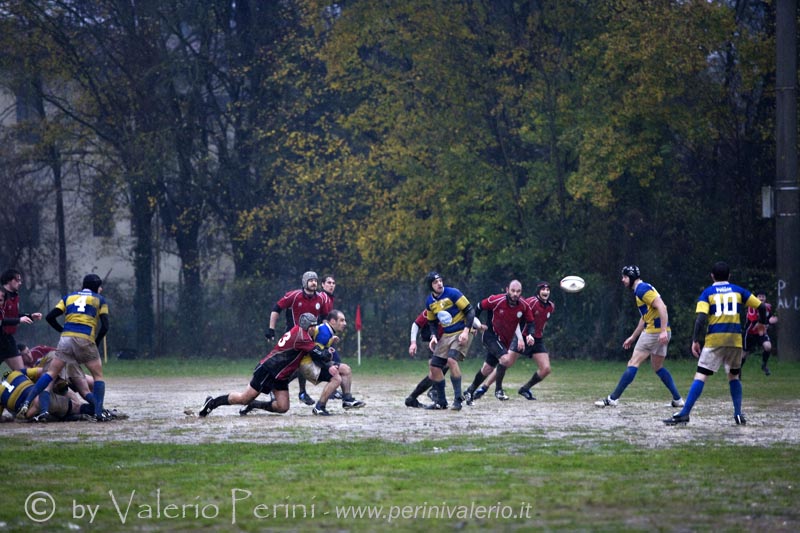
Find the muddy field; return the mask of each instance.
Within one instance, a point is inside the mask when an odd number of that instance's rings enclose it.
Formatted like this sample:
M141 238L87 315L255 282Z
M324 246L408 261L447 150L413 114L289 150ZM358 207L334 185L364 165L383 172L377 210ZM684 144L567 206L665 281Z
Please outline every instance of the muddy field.
M6 435L23 435L39 440L81 441L90 440L160 442L191 444L237 441L248 442L319 442L338 439L380 438L395 442L408 442L451 437L456 445L464 436L488 436L509 432L538 440L540 445L556 439L566 439L580 446L594 447L613 437L648 447L676 446L692 442L712 445L718 443L765 446L780 443L797 445L800 441L800 401L759 405L745 402L748 426L733 425L730 402L703 397L694 409L690 425L668 429L660 421L674 412L665 398L644 402L623 399L617 408L595 408L592 398L565 398L545 387L536 392L540 400L527 401L510 390L511 400L502 403L489 394L461 412L411 409L404 406L404 398L414 385L406 380L377 379L358 385L354 395L368 403L364 409L344 411L339 401L331 400L327 408L337 416L321 418L312 415L311 408L296 401L296 384L291 385L292 403L290 411L282 416L258 411L241 418L236 406L220 407L204 420L196 417L205 396L241 389L245 384L241 378L210 379L206 378L148 380L115 378L109 382L105 406L128 413L131 418L104 424L81 422L41 424L7 423L1 429ZM323 388L310 386L309 391L316 398Z

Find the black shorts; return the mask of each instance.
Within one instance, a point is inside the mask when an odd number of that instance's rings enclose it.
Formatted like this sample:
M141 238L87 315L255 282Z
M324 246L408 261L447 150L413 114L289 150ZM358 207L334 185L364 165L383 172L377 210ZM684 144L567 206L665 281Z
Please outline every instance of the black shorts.
M534 338L534 344L530 346L526 346L525 350L523 354L528 357L532 357L533 354L540 353L547 353L548 351L544 343L543 338Z
M502 342L493 332L485 331L482 337L482 342L487 351L484 360L486 364L492 367L496 367L499 362L499 358L509 350L507 348Z
M264 364L259 364L255 369L250 384L252 388L262 393L268 393L275 390L288 390L289 380L278 380L272 375Z
M2 333L0 333L0 361L19 355L17 348L17 344L15 339L13 335Z
M330 382L332 378L332 376L329 371L329 367L325 366L321 366L320 369L319 377L318 381L323 382Z
M274 380L272 386L272 391L288 391L289 389L289 385L290 381L288 380Z
M761 349L764 342L770 342L769 335L744 335L743 346L744 351L748 352L752 352Z

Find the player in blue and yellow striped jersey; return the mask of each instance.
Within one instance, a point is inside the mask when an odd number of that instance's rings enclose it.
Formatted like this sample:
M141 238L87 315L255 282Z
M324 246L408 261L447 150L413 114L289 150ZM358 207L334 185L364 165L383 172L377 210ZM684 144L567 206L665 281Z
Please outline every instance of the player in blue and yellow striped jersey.
M461 372L458 363L465 358L472 338L470 334L475 316L475 310L466 297L456 288L444 286L442 275L436 272L430 272L426 277L425 283L430 292L426 300L426 317L433 332L440 325L442 329L442 336L438 340L433 336L429 344L433 353L429 363L429 377L437 394L437 401L428 408L444 410L447 406L443 368L449 368L454 392L453 410L460 410L464 399L461 388Z
M696 318L693 335L692 350L693 355L699 358L694 380L690 388L683 409L663 422L668 425L684 424L689 422L689 414L693 406L702 393L705 381L723 365L728 373L729 387L734 410L734 420L737 425L746 425L746 419L741 409L742 399L742 389L740 377L743 356L742 341L742 324L745 307L757 309L759 316L759 323L766 324L768 319L766 305L750 292L742 287L729 283L730 267L721 261L714 264L711 273L713 283L702 292L696 304Z
M94 273L84 276L82 290L64 297L46 317L49 324L62 334L56 349L56 356L45 375L37 381L36 385L27 402L20 409L17 417L24 417L27 410L27 404L44 391L67 363L84 364L90 371L94 380L93 392L85 398L94 405L96 421L106 421L112 419L103 412L105 385L103 380L102 363L97 346L108 331L108 307L104 297L100 293L102 289L102 279ZM46 401L47 395L43 395L40 401L40 411L45 414L49 408ZM65 313L65 319L63 327L56 318Z
M19 371L9 371L4 374L0 383L0 414L6 409L13 413L18 413L18 409L28 401L29 406L25 416L29 421L44 422L67 419L81 415L89 414L89 404L81 403L79 397L67 388L66 394L55 394L49 402L49 408L47 412L40 412L40 402L48 392L43 392L38 399L32 399L31 394L35 386L34 382L42 375L42 368L30 368Z
M15 415L18 411L18 408L25 403L28 399L34 383L32 379L28 377L26 368L21 371L14 370L7 372L3 375L2 386L0 389L0 415L5 408ZM39 405L35 404L28 410L31 417L34 410Z
M680 408L684 403L669 372L663 365L668 352L667 348L671 337L667 307L657 290L650 284L642 280L638 265L626 265L621 271L621 282L634 293L636 305L641 315L634 332L623 343L623 348L627 350L633 346L633 351L625 371L622 375L614 391L608 396L594 403L599 407L613 407L618 405L619 398L636 377L639 366L649 358L653 370L672 395L671 406Z
M341 311L333 309L326 317L322 325L315 331L313 336L318 350L309 354L303 359L299 370L311 383L328 382L315 405L312 414L326 416L330 414L326 409L326 402L341 385L343 393L342 406L346 409L359 408L365 405L364 401L355 400L351 394L352 380L352 370L350 366L337 360L334 345L339 339L338 335L344 332L347 326L345 314Z

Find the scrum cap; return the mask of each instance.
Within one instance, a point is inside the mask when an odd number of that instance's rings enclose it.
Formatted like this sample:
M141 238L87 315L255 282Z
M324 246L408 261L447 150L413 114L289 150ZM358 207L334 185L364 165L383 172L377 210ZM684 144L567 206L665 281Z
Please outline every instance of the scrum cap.
M435 271L431 271L426 275L425 282L426 285L429 290L432 290L432 284L435 280L440 279L442 279L442 277L439 273Z
M304 289L308 289L308 282L313 279L318 281L318 277L316 272L312 271L308 271L303 274L302 279L302 288Z
M622 268L621 273L622 275L626 276L630 279L631 283L636 279L640 278L641 275L639 267L636 265L627 265Z
M93 292L97 293L99 289L102 284L101 278L96 274L88 274L83 278L82 288L91 290Z
M546 288L550 289L551 287L548 281L539 281L536 286L536 294L538 295L541 291L542 289Z
M300 328L307 331L309 327L313 326L317 324L317 319L313 314L309 313L303 313L299 318L299 324Z

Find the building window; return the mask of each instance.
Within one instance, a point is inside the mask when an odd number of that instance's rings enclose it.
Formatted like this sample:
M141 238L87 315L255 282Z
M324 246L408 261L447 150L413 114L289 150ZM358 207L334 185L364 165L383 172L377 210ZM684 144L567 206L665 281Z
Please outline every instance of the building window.
M31 202L26 202L17 206L16 213L16 231L17 241L20 248L26 247L31 248L38 247L40 240L40 206Z

